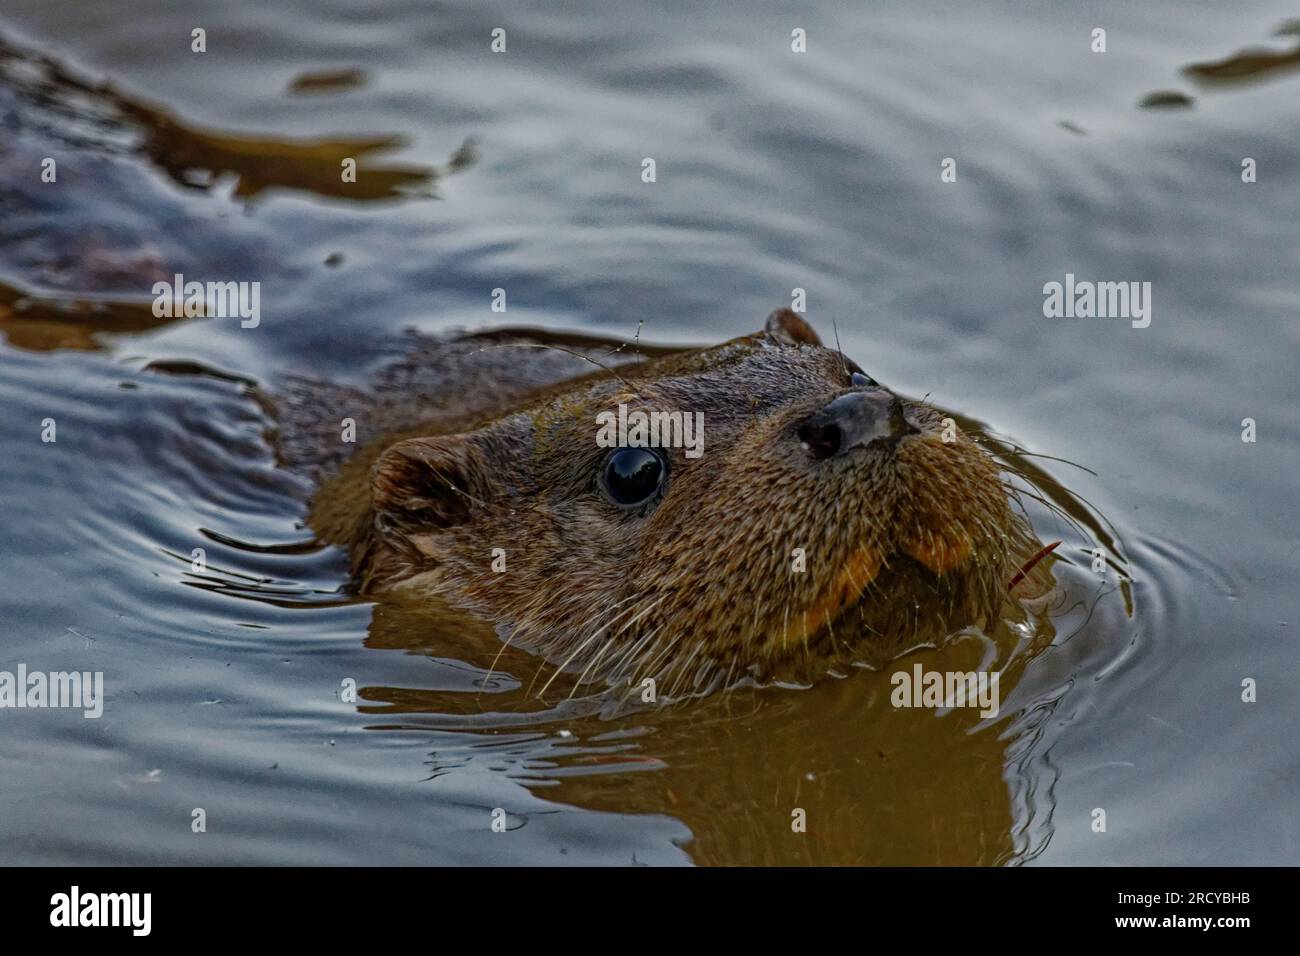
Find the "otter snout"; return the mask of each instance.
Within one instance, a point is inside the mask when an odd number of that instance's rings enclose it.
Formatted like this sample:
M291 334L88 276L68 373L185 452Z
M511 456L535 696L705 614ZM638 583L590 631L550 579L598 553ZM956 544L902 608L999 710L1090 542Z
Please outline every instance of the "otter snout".
M866 391L856 391L839 396L800 424L797 435L814 459L822 460L845 454L855 448L864 448L874 442L892 444L917 430L905 417L903 405L891 392L879 387Z

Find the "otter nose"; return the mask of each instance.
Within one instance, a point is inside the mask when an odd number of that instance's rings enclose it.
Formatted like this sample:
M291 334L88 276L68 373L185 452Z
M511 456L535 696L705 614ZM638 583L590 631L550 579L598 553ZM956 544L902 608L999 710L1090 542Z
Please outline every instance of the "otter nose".
M879 387L868 391L850 392L835 399L805 421L798 430L798 436L814 459L826 459L847 453L850 449L867 446L874 441L883 441L890 444L916 430L905 418L902 403L891 393Z

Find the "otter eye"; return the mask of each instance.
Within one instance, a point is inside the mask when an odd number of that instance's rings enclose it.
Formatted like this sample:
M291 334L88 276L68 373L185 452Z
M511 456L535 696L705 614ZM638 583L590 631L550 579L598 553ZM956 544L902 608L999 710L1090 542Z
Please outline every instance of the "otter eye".
M603 485L610 498L619 505L630 506L641 504L653 496L661 486L666 472L665 463L659 455L650 449L625 447L613 450L606 459L603 468Z
M851 376L851 385L854 387L878 387L878 383L874 379L862 372L854 372Z

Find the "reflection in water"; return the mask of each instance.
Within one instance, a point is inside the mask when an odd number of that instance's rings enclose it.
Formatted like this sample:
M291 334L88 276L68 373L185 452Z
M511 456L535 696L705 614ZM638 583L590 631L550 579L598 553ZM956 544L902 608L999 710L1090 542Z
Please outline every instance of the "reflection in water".
M97 350L103 346L99 334L141 332L165 325L176 320L156 317L152 309L152 299L134 301L122 298L31 294L0 281L0 335L14 347L40 351L64 349Z
M433 188L440 176L472 165L473 148L468 144L460 149L444 169L413 165L372 165L365 162L373 154L394 150L406 144L405 137L393 135L296 139L244 135L193 127L166 109L120 92L110 82L92 83L51 58L32 54L0 36L0 81L24 93L44 107L79 117L91 117L99 127L121 127L139 134L134 146L181 186L208 188L224 176L234 177L233 195L248 200L271 188L305 191L326 197L364 201L435 195ZM356 181L343 181L343 162L350 159L356 162ZM314 88L332 85L317 78ZM326 78L338 86L337 74Z
M1300 68L1300 41L1290 50L1250 49L1240 51L1219 61L1189 64L1183 72L1201 83L1225 85L1260 81L1279 78ZM1278 30L1277 34L1300 32L1295 24L1291 23Z
M1221 60L1188 64L1182 72L1203 86L1227 88L1282 78L1300 69L1300 41L1290 49L1282 50L1255 48L1242 50ZM1185 93L1171 90L1149 92L1138 104L1142 108L1185 108L1193 105L1194 99ZM1274 36L1289 36L1300 35L1300 20L1288 20L1275 29Z
M1123 623L1119 605L1087 590L1083 576L1071 571L1071 585L1056 594L1051 613L1040 612L1018 626L1000 626L992 636L966 634L942 649L923 648L879 672L859 669L819 682L815 699L791 689L744 687L677 706L628 712L598 695L568 700L540 709L530 694L540 663L519 652L494 653L498 641L486 627L468 641L464 621L442 619L426 608L377 607L366 646L426 655L436 664L436 675L416 688L368 687L360 711L386 718L371 729L432 735L431 775L488 767L537 786L550 784L549 797L592 810L665 814L683 820L694 835L687 849L699 863L930 864L992 864L1032 858L1051 836L1051 791L1030 788L1030 772L1056 701L1067 685L1024 687L1033 660L1057 639L1053 619L1064 622L1079 640L1101 646ZM973 710L900 709L891 705L892 673L918 665L929 671L1001 671L1004 715L984 722ZM807 814L807 834L792 831L792 815L797 808Z

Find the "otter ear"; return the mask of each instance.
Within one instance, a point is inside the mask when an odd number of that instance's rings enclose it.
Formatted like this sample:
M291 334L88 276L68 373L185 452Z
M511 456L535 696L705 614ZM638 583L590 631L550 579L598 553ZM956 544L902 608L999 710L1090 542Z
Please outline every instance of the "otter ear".
M409 439L392 445L381 454L373 469L371 479L371 499L376 519L380 526L395 529L446 528L466 521L491 493L482 451L471 435L459 434Z
M766 320L764 334L776 344L787 346L807 345L821 346L822 342L811 326L798 314L787 308L774 310Z

